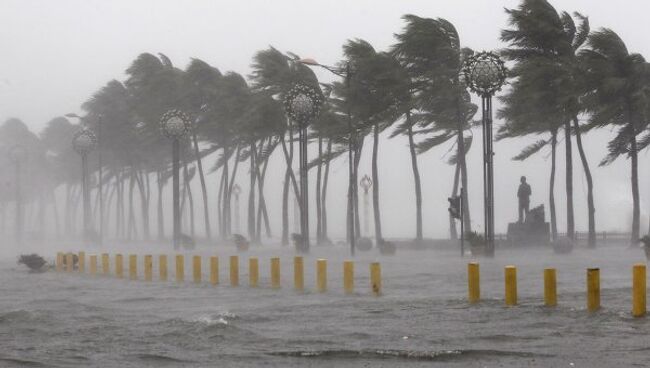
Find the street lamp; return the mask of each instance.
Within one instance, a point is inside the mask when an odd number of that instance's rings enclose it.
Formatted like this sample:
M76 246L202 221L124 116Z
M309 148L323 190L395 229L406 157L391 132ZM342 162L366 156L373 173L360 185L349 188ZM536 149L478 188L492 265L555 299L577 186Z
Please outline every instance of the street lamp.
M22 244L23 226L23 211L22 194L21 171L21 166L27 157L27 152L24 146L18 144L10 148L8 154L10 161L14 163L15 171L15 197L16 201L15 220L15 240L17 244Z
M98 174L99 179L98 182L99 208L99 240L98 238L99 245L103 245L104 223L104 211L103 188L103 172L102 149L102 116L100 113L97 118L97 142ZM66 117L79 119L81 122L82 117L74 113L65 114Z
M300 186L301 234L301 242L299 251L308 251L310 246L309 241L308 198L308 172L307 145L308 143L307 130L308 125L318 116L323 100L320 94L315 88L302 84L297 84L285 95L284 102L285 113L294 121L298 124L299 130L299 153L300 175Z
M355 227L355 215L357 199L356 196L356 185L357 175L354 163L354 157L353 153L355 149L356 133L353 126L350 102L346 98L346 111L349 135L348 144L349 183L348 186L348 222L347 226L350 245L350 252L354 257L356 240ZM353 73L350 63L346 63L344 67L340 68L321 64L315 60L310 58L298 59L300 63L311 66L315 66L323 68L336 75L344 78L346 89L350 91L350 84Z
M236 234L240 234L240 207L239 196L241 192L241 187L237 184L235 184L233 188L233 193L235 197L235 232Z
M464 63L462 71L464 79L471 91L479 95L482 100L483 157L484 201L484 227L486 243L486 255L494 256L495 245L494 240L494 183L492 123L492 97L506 82L507 70L503 62L495 53L483 51L469 58Z
M369 190L373 184L371 179L368 175L364 175L360 182L361 187L364 191L364 232L366 237L368 237L369 229L369 197L368 199Z
M187 115L181 111L176 109L172 109L163 114L160 121L160 128L163 135L172 140L172 152L173 188L173 243L174 249L179 249L180 245L180 203L179 190L180 150L180 141L184 136L188 134L191 128L191 122Z
M83 209L83 242L87 245L90 235L91 230L89 217L91 216L90 205L90 198L88 180L88 169L87 158L88 154L96 148L97 142L97 138L91 130L87 128L82 128L75 133L72 140L73 149L81 156L82 162L82 187Z

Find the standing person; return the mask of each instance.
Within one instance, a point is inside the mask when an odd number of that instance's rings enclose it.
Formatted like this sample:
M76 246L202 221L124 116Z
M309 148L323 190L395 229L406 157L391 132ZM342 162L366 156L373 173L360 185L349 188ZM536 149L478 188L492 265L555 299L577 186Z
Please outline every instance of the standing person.
M520 177L520 183L517 194L519 203L519 223L524 222L524 215L527 220L529 209L531 191L531 188L529 184L527 184L525 175Z

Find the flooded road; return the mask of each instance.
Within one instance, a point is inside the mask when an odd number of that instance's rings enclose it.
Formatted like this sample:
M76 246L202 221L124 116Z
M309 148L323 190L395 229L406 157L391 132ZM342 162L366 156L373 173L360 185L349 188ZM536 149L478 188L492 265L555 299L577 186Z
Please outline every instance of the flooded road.
M235 254L231 248L203 249L192 254L203 254L203 279L207 281L207 255L220 255L220 285L166 282L157 281L154 260L154 282L142 281L142 256L139 260L139 281L52 272L31 275L11 257L0 261L0 367L247 367L251 366L292 367L644 367L650 364L650 318L631 318L631 266L637 262L646 262L641 250L611 245L592 250L578 249L570 256L554 255L550 249L498 251L496 259L480 259L482 303L472 306L466 302L466 264L471 257L460 258L456 251L402 251L393 257L381 257L372 250L355 257L355 295L344 295L342 283L342 263L348 253L342 247L316 248L305 260L305 293L293 291L292 251L288 248L270 247L253 248L240 256L240 288L228 287L228 256ZM601 267L602 310L590 315L585 309L585 275L587 267ZM510 264L518 266L518 307L504 307L503 266ZM550 309L543 307L543 268L557 267L559 307ZM369 287L369 262L381 261L384 296L374 298ZM316 294L314 273L316 258L328 258L328 292ZM270 289L269 258L276 255L282 258L282 289ZM248 256L260 257L260 288L248 288ZM185 258L185 280L191 280L191 261L189 252ZM161 250L138 249L138 254L162 254ZM175 268L170 257L170 281ZM54 260L54 249L48 259ZM120 250L110 249L112 255Z

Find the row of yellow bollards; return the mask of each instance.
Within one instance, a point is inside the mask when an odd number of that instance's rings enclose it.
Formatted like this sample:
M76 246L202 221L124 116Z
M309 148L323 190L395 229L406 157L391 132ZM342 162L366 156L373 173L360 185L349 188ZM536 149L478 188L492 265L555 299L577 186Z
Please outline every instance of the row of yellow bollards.
M646 313L646 264L635 264L633 267L632 308L632 315L635 317L643 317ZM600 270L597 268L589 268L587 271L587 310L592 312L600 309ZM515 266L509 265L504 268L505 284L505 303L508 307L517 305L517 271ZM557 305L557 283L556 270L553 268L548 268L544 270L544 304L549 307L553 307ZM470 303L477 303L480 299L480 277L479 264L475 262L468 263L468 299Z
M319 258L316 262L316 288L318 292L325 292L327 288L327 260ZM381 270L379 262L372 262L370 266L370 285L372 293L378 296L382 293ZM354 261L343 261L343 285L345 293L350 294L354 292ZM297 255L294 259L294 288L300 291L304 290L304 258ZM72 273L74 262L74 253L57 253L56 270L60 272L64 270ZM250 257L248 264L249 287L259 287L259 261L257 257ZM281 287L280 273L280 257L272 257L270 263L271 288L277 289ZM239 256L229 256L229 277L231 286L239 286ZM213 285L219 284L219 258L212 255L209 259L209 282ZM202 282L202 256L192 256L192 270L193 282L198 283ZM184 255L178 254L175 258L175 277L177 282L183 282L185 277L185 262ZM160 255L158 261L159 281L168 281L168 266L167 255ZM144 255L144 281L153 281L153 255ZM129 279L138 280L137 264L138 256L132 253L128 258L128 271ZM116 254L114 260L115 277L124 279L124 258L122 254ZM110 255L104 252L101 256L101 271L103 275L110 275ZM94 277L98 272L98 255L89 255L89 274ZM86 252L78 252L78 269L79 273L85 273Z

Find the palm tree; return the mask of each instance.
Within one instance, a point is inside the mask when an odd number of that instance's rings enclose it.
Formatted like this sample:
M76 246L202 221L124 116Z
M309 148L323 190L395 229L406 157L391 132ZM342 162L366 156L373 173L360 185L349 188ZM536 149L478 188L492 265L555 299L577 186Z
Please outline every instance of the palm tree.
M621 38L611 29L602 29L589 35L587 43L588 47L580 52L580 58L584 65L586 76L585 106L590 115L587 128L594 128L612 125L618 128L617 134L608 144L608 154L599 165L608 165L622 155L628 155L631 163L631 182L633 205L633 218L630 245L638 245L640 221L638 174L638 151L643 148L637 140L637 136L648 127L647 113L650 102L650 67L641 54L630 53Z
M510 124L528 114L520 107L515 107L514 101L529 98L539 103L539 108L533 107L538 112L558 120L556 124L541 124L551 131L551 139L546 141L554 145L557 140L557 130L561 127L565 132L567 217L567 236L575 238L573 199L573 175L571 134L575 134L584 171L587 179L588 191L589 245L595 246L595 227L592 178L581 140L578 116L581 111L580 101L581 93L581 74L577 54L584 43L589 33L589 23L587 18L578 13L574 13L574 17L579 20L579 25L566 11L560 14L545 0L523 0L521 5L516 9L506 9L512 28L503 30L500 38L509 44L509 48L502 51L504 57L518 64L510 75L514 78L525 78L525 82L519 83L520 89L527 88L527 95L516 97L514 89L503 99L506 103L510 102L513 110L503 112L502 116L510 120ZM530 147L522 153L534 153L544 146L540 143ZM540 127L536 127L529 123L529 131L535 133L540 131ZM551 201L551 215L554 220L554 203ZM521 112L519 117L512 113L517 110ZM549 99L543 99L541 95L547 95ZM554 174L550 182L554 184ZM551 170L554 173L554 162ZM521 121L524 126L528 123Z
M350 109L358 132L357 139L372 130L373 142L372 158L373 200L373 207L375 238L379 244L383 241L379 195L380 183L378 168L379 134L393 124L401 114L397 113L399 101L398 97L405 94L407 75L397 61L391 54L378 52L365 40L350 40L344 46L344 53L347 58L347 62L354 66L354 72L349 89L341 90L342 85L335 85L335 92L344 96L347 100L345 107ZM355 156L357 166L361 151L360 147Z
M199 143L197 130L201 129L195 125L208 123L204 115L210 104L219 97L220 91L220 82L222 75L218 69L199 59L192 59L190 63L186 68L184 75L185 84L184 87L184 100L187 111L194 117L195 123L191 138L198 169L202 192L204 212L205 229L207 238L211 240L211 231L208 200L204 171L199 148Z
M312 70L304 65L293 60L273 47L256 52L253 58L252 71L250 77L253 89L258 92L263 92L277 101L282 101L286 93L297 83L306 84L318 88L318 82ZM283 185L282 204L282 244L286 245L289 241L288 208L289 188L291 183L295 194L298 198L298 188L293 169L294 135L297 129L294 130L293 122L285 118L284 128L277 131L279 142L282 147L286 167ZM322 228L321 215L318 204L320 200L320 193L317 193L317 229ZM321 233L317 231L319 242Z
M406 23L403 32L395 35L398 42L393 46L392 52L398 59L408 74L410 80L406 95L401 97L402 113L405 117L404 122L398 126L393 135L404 134L408 137L415 182L417 224L416 239L422 239L421 190L416 154L424 152L452 139L456 141L456 153L449 162L459 165L461 182L464 189L462 202L467 231L471 231L471 221L467 194L468 190L467 168L465 158L471 142L471 133L468 137L464 133L470 130L472 118L477 110L476 105L472 104L468 93L459 79L459 73L465 56L471 54L471 50L461 48L459 35L453 24L444 19L421 18L414 15L404 15ZM437 133L416 143L415 135Z

